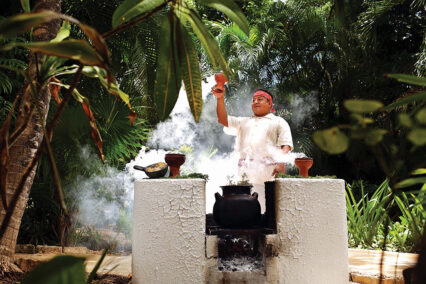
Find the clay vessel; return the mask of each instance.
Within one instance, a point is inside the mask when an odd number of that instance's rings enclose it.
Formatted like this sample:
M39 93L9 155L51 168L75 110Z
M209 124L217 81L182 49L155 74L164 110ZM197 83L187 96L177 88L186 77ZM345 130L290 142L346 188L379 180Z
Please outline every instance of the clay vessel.
M221 186L223 193L223 197L218 193L215 194L216 201L213 208L213 218L219 226L226 228L250 228L256 225L259 225L261 220L261 213L260 204L258 200L258 195L256 192L250 195L250 191L253 185L229 185L227 186Z
M183 163L184 164L186 157L184 154L177 154L169 153L165 155L165 162L169 165L170 169L170 176L173 177L180 176L180 167Z
M311 158L305 157L307 158L296 158L295 160L295 164L299 171L299 175L303 177L307 177L309 176L308 172L311 167L312 167L313 163L313 159Z
M224 85L228 80L224 73L216 73L215 76L216 85L215 87L217 88L216 92L222 92Z

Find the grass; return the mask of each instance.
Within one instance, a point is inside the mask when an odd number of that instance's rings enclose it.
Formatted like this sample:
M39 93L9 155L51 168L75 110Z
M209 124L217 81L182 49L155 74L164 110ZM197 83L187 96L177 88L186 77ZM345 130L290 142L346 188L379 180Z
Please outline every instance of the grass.
M360 183L361 198L356 200L352 186L348 184L346 188L346 200L347 210L349 247L368 249L381 249L385 236L385 225L388 224L388 233L386 237L386 250L406 252L415 252L416 246L422 235L424 226L426 222L426 213L423 206L426 188L425 184L420 191L416 193L409 193L401 192L396 195L392 192L386 179L371 195L365 194L363 185ZM388 213L392 211L392 216Z

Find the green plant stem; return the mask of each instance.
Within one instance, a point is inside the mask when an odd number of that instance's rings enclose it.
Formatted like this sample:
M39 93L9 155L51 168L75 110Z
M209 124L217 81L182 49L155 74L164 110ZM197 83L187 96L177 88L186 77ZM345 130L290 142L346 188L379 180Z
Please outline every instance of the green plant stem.
M167 6L168 2L171 0L167 0L169 1L166 1L161 5L140 17L125 23L107 32L102 35L103 38L106 39L124 30L128 29L128 28L137 24L145 20L163 8Z

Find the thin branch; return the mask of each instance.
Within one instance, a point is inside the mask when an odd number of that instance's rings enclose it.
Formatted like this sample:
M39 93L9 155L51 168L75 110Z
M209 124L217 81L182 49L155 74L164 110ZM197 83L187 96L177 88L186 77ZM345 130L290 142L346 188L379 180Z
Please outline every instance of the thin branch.
M170 0L167 0L162 4L149 12L140 17L125 23L103 34L102 37L105 39L113 35L141 22L145 20L166 6Z

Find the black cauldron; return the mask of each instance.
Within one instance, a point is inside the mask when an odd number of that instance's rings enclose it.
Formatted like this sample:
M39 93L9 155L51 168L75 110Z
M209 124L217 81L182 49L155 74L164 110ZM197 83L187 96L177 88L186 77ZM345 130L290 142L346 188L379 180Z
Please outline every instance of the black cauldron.
M216 223L220 226L226 228L250 228L260 224L261 218L261 213L260 204L258 200L258 195L256 192L250 195L250 191L253 185L228 185L226 186L221 186L223 193L223 197L219 193L215 193L216 201L213 208L213 216Z

